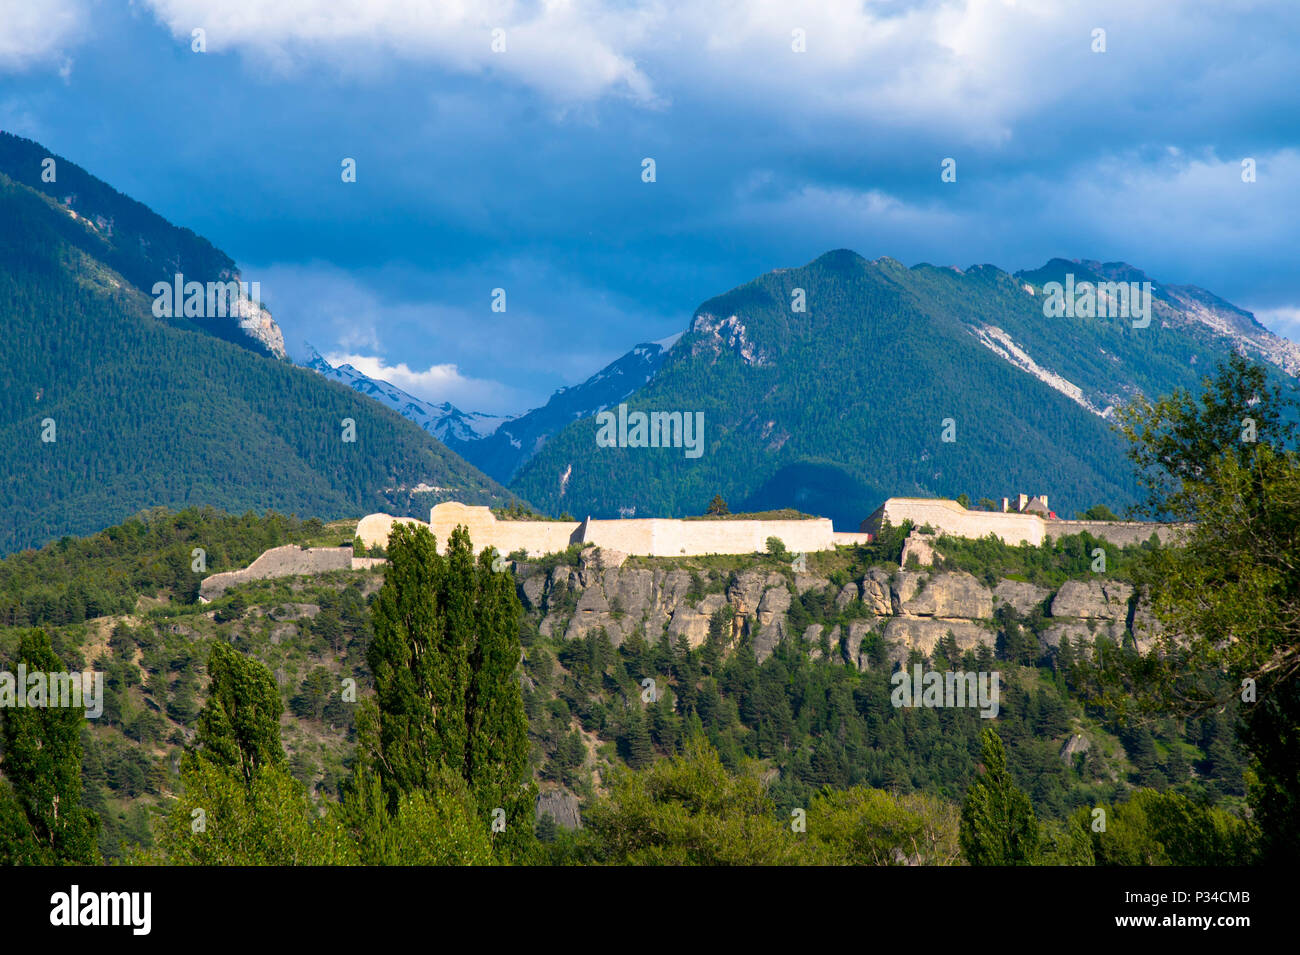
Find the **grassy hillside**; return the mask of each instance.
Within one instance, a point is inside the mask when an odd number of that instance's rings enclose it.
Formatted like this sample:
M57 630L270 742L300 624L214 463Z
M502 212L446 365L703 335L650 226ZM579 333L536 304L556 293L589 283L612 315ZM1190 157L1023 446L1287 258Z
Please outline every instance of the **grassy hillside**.
M149 845L158 816L178 784L177 765L206 692L205 666L213 641L224 641L265 664L275 676L287 709L281 732L293 772L322 801L336 798L355 749L354 705L342 699L343 680L355 679L363 697L373 685L365 663L370 605L383 570L346 572L253 583L233 589L210 606L192 603L192 574L181 566L195 541L208 541L218 570L245 563L264 546L346 540L352 526L267 517L157 511L86 540L71 540L0 561L0 594L8 603L0 628L0 668L16 645L21 624L43 624L66 665L104 670L109 691L103 718L86 723L83 774L89 803L105 821L100 846L113 857L126 845ZM694 650L642 632L615 648L602 630L570 642L540 634L538 613L523 618L525 707L529 720L533 771L544 792L573 792L596 818L606 809L618 771L649 768L682 751L690 733L703 733L731 772L759 771L776 820L826 794L863 786L926 797L951 813L978 772L979 734L989 723L970 709L899 709L890 705L889 669L877 642L877 664L865 672L818 656L819 648L787 639L760 665L750 635L730 651L722 646L723 620L715 620L709 640ZM1237 810L1242 792L1242 764L1229 713L1129 727L1079 699L1087 677L1065 654L1037 650L1041 617L1003 615L998 651L936 652L932 665L1003 672L1002 698L997 723L1014 777L1051 830L1081 808L1126 800L1141 787L1182 794L1205 804ZM1034 554L962 552L957 562L976 573L1013 568L1052 582L1089 574L1075 547L1066 542ZM755 570L792 577L788 563L756 556L650 561L655 569L690 571L699 593L722 592L734 573ZM809 572L840 582L859 578L870 566L892 566L877 550L865 547L809 556ZM847 625L866 613L857 601L840 606L824 592L808 591L790 607L795 630L812 623ZM104 617L68 620L47 589L50 576L65 580L74 593L92 595L102 586ZM1061 759L1062 744L1076 733L1086 734L1092 746L1070 760ZM661 698L649 705L642 700L642 679L655 679ZM563 839L553 845L561 862L573 847ZM1132 554L1115 553L1117 568Z

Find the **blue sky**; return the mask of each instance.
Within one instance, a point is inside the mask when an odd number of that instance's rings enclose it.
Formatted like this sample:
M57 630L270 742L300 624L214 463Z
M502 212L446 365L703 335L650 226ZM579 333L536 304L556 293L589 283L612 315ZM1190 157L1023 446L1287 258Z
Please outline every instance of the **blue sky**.
M1164 283L1200 285L1249 310L1274 330L1300 341L1300 64L1300 4L1287 0L1158 3L983 0L901 3L636 2L444 3L413 0L0 0L0 128L36 139L172 220L210 238L258 282L294 354L304 342L429 399L490 412L516 412L541 403L554 388L580 381L637 343L681 332L699 302L774 268L798 266L835 247L917 263L1035 268L1053 256L1130 261ZM957 159L957 183L940 182L943 158ZM357 182L341 182L342 158L357 160ZM1256 160L1257 182L1242 183L1241 160ZM506 312L491 311L492 289L506 289ZM656 182L642 182L643 158L655 158ZM206 53L193 52L193 29L205 30ZM1105 29L1105 52L1093 52L1095 29Z

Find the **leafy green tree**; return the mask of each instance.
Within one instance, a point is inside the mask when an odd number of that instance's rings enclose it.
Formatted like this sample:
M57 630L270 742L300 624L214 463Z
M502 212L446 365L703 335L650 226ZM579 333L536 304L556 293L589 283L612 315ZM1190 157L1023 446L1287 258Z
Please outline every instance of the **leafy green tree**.
M856 786L843 790L826 790L813 798L807 813L808 835L822 849L822 863L845 865L891 865L900 864L953 865L960 859L958 812L951 803L921 794L894 795L878 789Z
M489 865L494 863L493 847L487 829L477 817L477 809L463 780L449 771L441 771L432 791L419 790L401 794L396 812L390 811L383 786L377 775L356 767L345 799L331 808L330 815L349 835L357 863L364 865Z
M1294 404L1271 382L1265 368L1236 353L1218 367L1215 377L1203 379L1200 400L1183 388L1154 401L1140 395L1115 413L1118 426L1129 442L1127 454L1139 471L1139 479L1148 495L1145 509L1154 516L1193 521L1202 516L1206 486L1220 476L1226 457L1243 470L1249 470L1257 450L1265 446L1280 449L1295 446Z
M1182 794L1144 789L1136 792L1126 802L1102 807L1106 825L1094 831L1090 823L1094 811L1087 808L1076 811L1072 821L1074 827L1090 833L1095 864L1145 866L1157 865L1208 866L1242 865L1253 860L1252 832L1246 823L1221 809L1197 804Z
M44 706L0 707L0 737L3 741L3 760L0 764L0 864L95 864L100 861L97 840L101 820L82 804L82 754L81 735L84 707ZM31 673L55 674L66 672L43 629L21 634L16 660Z
M1123 714L1136 711L1198 715L1220 710L1235 699L1240 701L1240 739L1253 757L1248 795L1260 828L1261 850L1268 860L1300 857L1300 609L1300 550L1295 531L1300 525L1300 457L1295 450L1294 403L1282 396L1263 368L1234 355L1205 386L1199 401L1183 391L1153 403L1139 398L1120 414L1121 427L1131 443L1130 456L1142 470L1150 510L1195 522L1179 545L1152 551L1135 572L1136 583L1150 591L1153 611L1164 626L1152 653L1111 652L1093 662L1094 695Z
M723 516L731 514L727 504L720 494L715 494L709 503L707 509L707 514Z
M1007 770L1005 749L997 733L992 728L984 730L982 737L982 761L985 772L973 782L968 790L961 812L960 841L962 851L971 865L1024 865L1037 863L1039 856L1039 826L1028 796L1014 785Z
M738 775L727 772L713 746L697 736L686 742L683 755L661 760L642 772L623 770L614 774L609 799L598 801L584 816L593 862L632 865L797 865L804 857L802 845L788 825L781 822L755 767L745 766Z
M248 782L229 766L201 760L189 763L182 771L183 790L166 815L159 837L159 853L146 853L131 862L153 861L170 865L229 866L265 865L269 866L355 864L357 854L343 826L332 818L319 816L304 787L280 764L263 765Z
M1109 507L1104 504L1100 504L1090 507L1077 516L1080 520L1101 521L1116 521L1120 520L1119 516L1114 513Z

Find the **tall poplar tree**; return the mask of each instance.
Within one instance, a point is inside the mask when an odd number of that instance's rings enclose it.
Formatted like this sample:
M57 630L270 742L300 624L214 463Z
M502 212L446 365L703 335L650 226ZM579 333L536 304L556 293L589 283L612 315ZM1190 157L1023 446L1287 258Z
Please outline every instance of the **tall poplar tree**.
M279 721L283 708L283 702L273 676L266 667L222 642L215 642L212 647L208 665L210 682L208 699L199 715L195 740L187 759L204 761L235 772L249 788L260 770L268 765L283 766L286 760L280 737Z
M439 554L429 528L398 523L390 534L385 581L371 610L374 634L366 655L376 683L377 727L362 737L362 763L378 774L394 812L403 793L438 790L442 772L450 771L463 778L485 824L505 821L504 837L499 840L513 854L523 850L532 838L533 788L529 785L527 724L518 677L521 648L518 632L521 613L512 574L493 570L493 552L487 551L475 562L470 534L461 526L452 533L445 556Z
M100 819L90 810L82 806L81 736L84 707L43 706L0 707L0 736L3 740L0 791L0 864L96 864L101 860L97 844ZM15 663L24 664L28 673L52 674L66 672L43 629L23 633Z

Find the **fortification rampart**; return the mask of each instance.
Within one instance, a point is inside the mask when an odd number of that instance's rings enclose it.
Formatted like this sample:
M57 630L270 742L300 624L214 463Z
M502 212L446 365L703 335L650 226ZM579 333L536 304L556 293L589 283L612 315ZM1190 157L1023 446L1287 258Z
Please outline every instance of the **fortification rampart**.
M434 506L427 525L443 549L456 526L466 526L476 552L491 546L504 556L522 550L531 558L565 550L572 544L590 544L631 555L664 557L765 552L769 538L776 537L793 553L831 550L833 546L865 542L870 535L835 533L830 519L819 518L788 520L687 520L660 518L574 521L499 521L488 507L447 502ZM402 520L416 525L422 522L377 514L362 518L356 532L366 546L384 545L393 525Z
M1046 536L1045 521L1036 514L969 511L955 501L946 499L902 498L891 498L864 521L861 530L878 533L885 517L893 527L900 527L905 520L910 520L918 527L929 525L939 533L976 539L992 534L1010 544L1027 543L1036 546L1041 545Z
M1046 537L1053 540L1066 536L1085 532L1119 546L1138 544L1145 542L1154 534L1162 544L1172 542L1195 526L1190 524L1143 522L1123 522L1059 520L1045 522Z
M199 600L206 603L220 596L229 587L252 580L353 569L355 563L352 546L303 549L297 545L287 545L267 550L247 567L240 570L218 573L204 579L200 585Z
M992 534L1009 544L1027 543L1035 546L1069 535L1087 532L1100 539L1122 546L1144 542L1154 534L1164 544L1190 528L1189 524L1124 521L1047 520L1034 513L974 511L965 509L955 501L946 499L892 498L863 522L861 530L878 533L885 517L894 528L910 519L917 528L928 525L940 534L976 539Z

